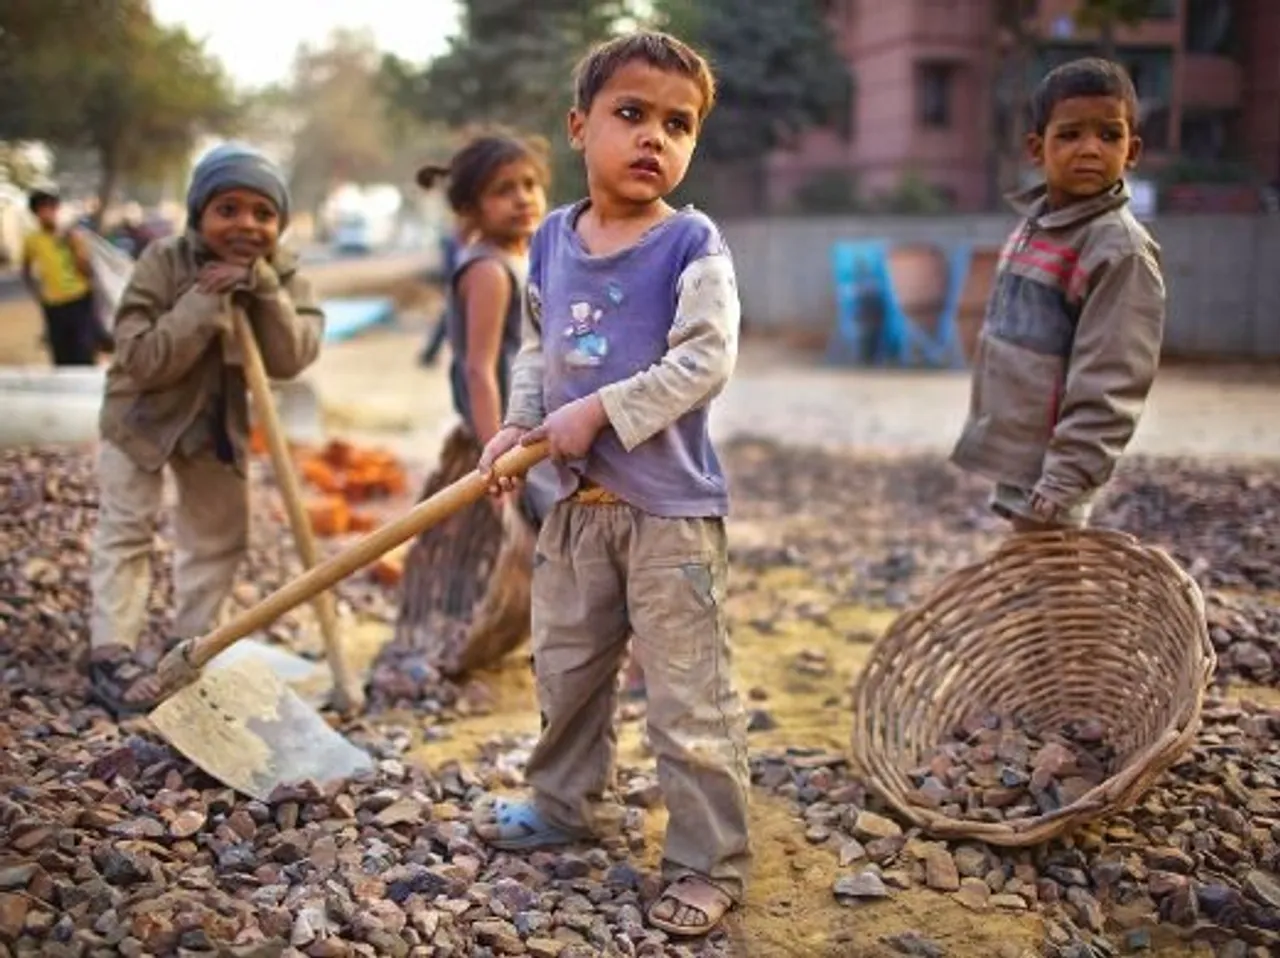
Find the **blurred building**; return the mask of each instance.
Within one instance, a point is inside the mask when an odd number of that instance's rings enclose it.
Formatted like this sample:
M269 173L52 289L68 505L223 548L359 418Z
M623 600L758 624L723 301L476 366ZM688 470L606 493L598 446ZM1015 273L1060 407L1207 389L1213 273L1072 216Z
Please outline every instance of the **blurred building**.
M1033 38L1020 68L1010 35L995 26L995 0L823 0L854 77L849 114L837 129L810 132L794 150L772 156L767 169L768 204L775 210L840 202L841 196L875 197L924 188L960 212L980 210L994 205L1010 138L1012 111L1049 67L1098 50L1096 35L1076 28L1074 14L1078 0L1038 0L1026 27ZM1280 184L1280 0L1154 0L1151 17L1140 25L1116 31L1117 55L1132 73L1141 102L1142 132L1148 151L1143 170L1168 182L1211 184L1206 192L1216 195L1254 179L1253 198L1258 182Z

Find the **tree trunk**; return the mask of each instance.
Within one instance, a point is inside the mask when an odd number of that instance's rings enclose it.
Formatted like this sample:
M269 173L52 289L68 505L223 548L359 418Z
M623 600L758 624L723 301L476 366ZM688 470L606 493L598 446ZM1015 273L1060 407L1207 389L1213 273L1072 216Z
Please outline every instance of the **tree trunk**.
M1099 27L1099 54L1102 58L1114 61L1117 57L1117 47L1115 35L1116 31L1115 21L1106 18Z
M102 222L108 207L112 200L119 183L119 163L114 151L107 149L99 149L100 173L98 192L98 209L91 215L90 222L95 231L101 231Z
M1015 44L1010 56L1014 79L1010 98L1011 106L1004 145L1004 160L1000 186L1002 195L1017 190L1021 183L1020 173L1025 149L1025 136L1026 132L1024 120L1027 109L1027 91L1026 77L1028 70L1028 42L1024 34L1015 37Z
M1007 56L1012 78L1012 88L1009 93L1010 108L1007 127L995 142L995 195L993 199L998 209L1003 195L1016 190L1020 185L1020 173L1025 147L1025 115L1027 111L1029 62L1038 36L1028 28L1027 19L1031 12L1025 0L996 0L994 7L994 31L1007 30L1013 40ZM993 101L996 97L995 84L1001 79L1001 70L997 65L993 79ZM992 47L998 49L998 42L993 40ZM1002 59L998 55L993 62L1000 63Z
M987 140L986 175L987 210L992 211L999 209L1001 196L1001 173L1003 149L999 137L999 96L997 88L1001 79L1000 62L1000 22L998 14L990 19L987 49L987 88L990 92L988 115L991 126Z

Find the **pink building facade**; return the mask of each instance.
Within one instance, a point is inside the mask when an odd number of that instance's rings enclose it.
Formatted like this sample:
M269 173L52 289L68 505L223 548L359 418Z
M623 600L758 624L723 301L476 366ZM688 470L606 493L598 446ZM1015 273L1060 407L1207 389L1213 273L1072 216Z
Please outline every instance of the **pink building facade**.
M827 0L828 14L854 79L849 114L838 130L812 131L792 150L775 154L768 163L768 203L773 210L795 208L796 197L823 180L845 180L864 199L891 194L909 182L928 184L956 211L988 209L995 195L994 145L998 132L998 95L1016 88L1008 73L1007 41L993 26L993 0ZM1116 32L1118 55L1135 77L1153 169L1177 157L1204 164L1241 160L1270 181L1280 179L1280 0L1158 0L1151 20ZM1053 64L1096 51L1094 36L1074 26L1075 0L1038 0L1031 23L1038 40L1037 58L1024 89Z

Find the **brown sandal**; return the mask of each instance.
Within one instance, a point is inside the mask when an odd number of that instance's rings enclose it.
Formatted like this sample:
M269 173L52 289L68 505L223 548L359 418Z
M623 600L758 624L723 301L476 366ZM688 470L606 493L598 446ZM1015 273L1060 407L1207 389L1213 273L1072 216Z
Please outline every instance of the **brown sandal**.
M163 699L163 689L159 687L158 676L154 670L141 662L133 651L124 646L117 646L96 650L88 665L92 697L118 720L142 714L154 708ZM156 690L148 694L144 694L149 681L156 684ZM175 641L167 644L166 651L176 645Z
M714 929L733 906L733 901L726 893L706 879L694 874L687 874L670 883L648 911L648 919L651 925L671 935L682 937L697 937L706 935ZM682 911L699 913L703 919L695 923L680 923L675 920ZM662 917L654 913L665 903L670 903L674 906L669 917Z

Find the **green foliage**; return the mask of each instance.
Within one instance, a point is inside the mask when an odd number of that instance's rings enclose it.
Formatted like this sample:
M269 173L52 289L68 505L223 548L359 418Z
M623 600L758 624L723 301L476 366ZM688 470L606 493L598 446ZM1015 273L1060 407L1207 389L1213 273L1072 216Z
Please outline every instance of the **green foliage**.
M1028 126L1028 101L1035 79L1032 75L1039 40L1034 18L1037 8L1037 0L994 0L992 11L995 38L1007 38L1008 45L1001 49L996 82L992 84L994 129L988 152L988 207L1003 208L1002 196L1018 187L1024 166L1025 136Z
M762 3L757 0L657 0L657 23L696 46L712 63L719 85L718 103L703 132L699 147L700 154L713 161L732 162L761 159L774 150L791 144L806 128L840 124L850 113L851 76L816 0Z
M1102 29L1119 25L1135 26L1154 14L1158 0L1080 0L1075 16L1076 23L1085 28Z
M364 184L383 181L392 175L394 133L378 95L380 55L371 33L338 29L322 47L301 46L295 57L291 81L286 89L270 91L261 106L269 116L290 116L297 123L292 132L291 188L299 208L316 208L336 182L346 181Z
M803 214L833 215L863 212L864 206L860 199L857 179L850 171L842 169L833 169L816 173L802 184L794 193L792 202L797 212Z
M153 19L147 0L6 0L0 11L0 139L40 139L57 148L93 150L100 166L100 199L106 204L122 176L154 174L185 159L196 137L203 131L231 128L236 115L235 99L222 69L184 29L161 26Z
M1083 28L1098 30L1100 54L1109 59L1114 59L1116 55L1115 30L1121 26L1135 26L1155 13L1160 0L1081 0L1075 15L1076 24Z
M1247 185L1263 186L1263 179L1251 165L1238 160L1203 160L1180 156L1160 168L1155 175L1156 182L1163 188L1186 184Z
M463 0L461 29L445 53L422 68L390 56L383 60L380 88L397 112L409 114L424 122L444 124L455 129L501 126L546 137L553 146L554 193L562 199L579 194L582 188L581 163L565 143L565 115L572 104L571 73L578 59L595 43L608 37L632 12L627 0Z
M720 86L719 102L703 133L693 174L714 164L753 162L791 141L806 128L839 120L849 112L850 77L815 0L767 3L745 0L586 0L463 0L462 28L446 53L422 69L389 56L382 64L381 90L396 110L456 128L501 125L544 136L553 144L554 197L568 200L585 188L580 159L567 148L564 117L572 104L571 74L576 61L594 44L633 23L652 23L694 44L712 60Z
M944 195L933 185L914 170L908 170L903 176L893 191L879 198L878 206L885 213L900 215L936 215L948 212L951 205Z

